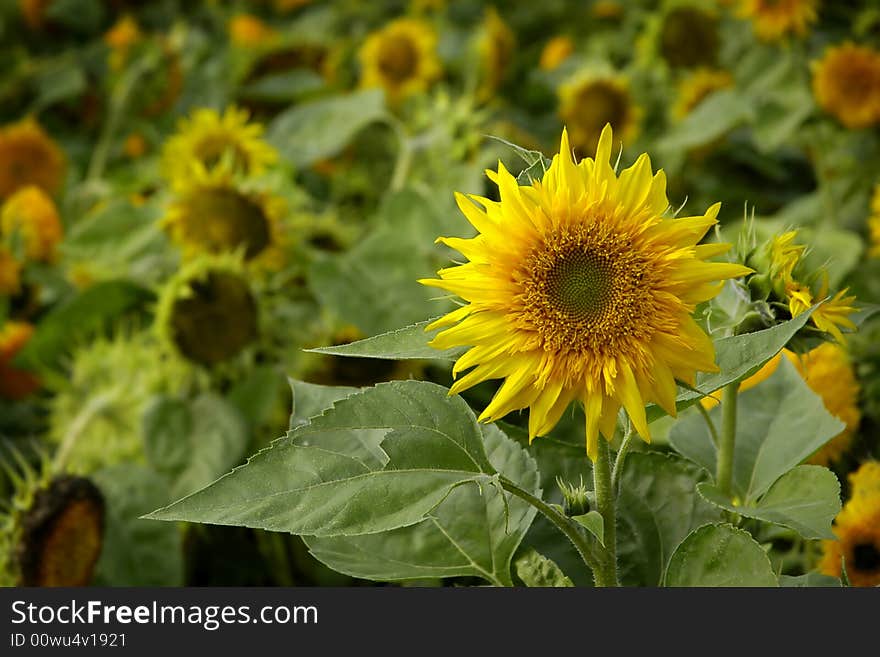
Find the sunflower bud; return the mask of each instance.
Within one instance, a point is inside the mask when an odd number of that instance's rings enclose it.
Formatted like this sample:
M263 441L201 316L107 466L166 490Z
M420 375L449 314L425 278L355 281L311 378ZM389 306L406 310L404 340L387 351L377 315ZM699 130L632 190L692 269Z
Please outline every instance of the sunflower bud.
M590 503L588 497L588 492L582 479L577 486L570 484L557 476L556 482L563 496L563 509L565 514L570 517L580 516L590 512Z

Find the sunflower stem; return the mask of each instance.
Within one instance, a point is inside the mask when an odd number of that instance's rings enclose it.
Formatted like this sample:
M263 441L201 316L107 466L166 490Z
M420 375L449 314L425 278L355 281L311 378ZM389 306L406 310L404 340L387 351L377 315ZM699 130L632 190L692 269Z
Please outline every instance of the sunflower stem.
M599 567L594 573L597 587L619 587L617 568L616 539L616 497L612 482L612 476L610 458L610 452L607 442L600 437L598 444L598 453L597 458L593 465L594 489L598 513L603 517L604 546L599 552Z
M699 401L696 406L703 417L711 436L713 443L717 449L719 445L719 437L714 422L706 409Z
M716 484L724 495L730 496L732 491L732 478L736 433L737 400L740 383L737 381L726 385L722 400L722 428L718 450L716 477Z
M501 487L506 491L527 502L541 513L563 533L572 543L587 566L592 572L598 586L598 573L600 565L593 553L591 544L576 522L539 498L521 488L511 481L502 476L500 480Z
M625 432L616 456L612 472L612 492L617 495L619 488L619 484L622 473L624 462L632 444L634 433L632 423L627 420Z

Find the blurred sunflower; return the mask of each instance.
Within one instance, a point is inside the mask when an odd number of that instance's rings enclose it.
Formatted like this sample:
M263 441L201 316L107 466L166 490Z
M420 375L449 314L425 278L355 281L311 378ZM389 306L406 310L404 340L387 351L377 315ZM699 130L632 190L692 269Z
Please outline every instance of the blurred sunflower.
M709 67L715 66L720 45L717 14L704 8L705 2L702 8L699 4L674 6L663 15L658 38L658 49L662 57L670 66L686 68Z
M264 172L266 167L276 162L278 157L277 153L263 138L264 127L260 124L249 122L249 113L245 110L229 105L222 114L211 108L196 109L190 117L179 120L177 132L166 141L162 154L162 173L176 189L184 188L194 180L205 181L216 176L221 177L232 175L255 176Z
M574 43L570 36L560 35L549 40L545 45L540 56L539 65L542 70L551 71L559 67L574 51Z
M709 95L717 91L732 87L734 83L733 77L727 71L703 68L699 68L679 82L677 92L677 98L672 108L672 116L677 120L683 119L705 100Z
M117 21L104 35L103 40L110 50L109 63L111 69L118 72L124 68L129 59L131 51L135 46L143 41L144 36L134 18L127 14Z
M260 333L260 323L258 303L241 263L231 256L198 259L186 266L167 283L160 294L155 321L158 333L164 342L172 347L175 352L191 363L207 367L217 366L233 359L258 340Z
M868 226L870 234L870 244L869 255L873 257L880 257L880 183L875 185L871 205L871 212L868 221Z
M22 265L7 247L0 245L0 296L11 296L16 294L20 291L21 273Z
M591 7L591 12L594 17L604 20L611 20L618 19L623 15L624 11L623 5L615 0L596 0Z
M854 499L870 498L880 500L880 461L867 461L861 465L857 471L849 475L851 487L851 497Z
M15 401L23 399L38 390L40 386L40 380L31 372L15 366L12 361L32 337L34 332L34 327L30 323L17 321L6 321L0 330L0 397Z
M663 217L668 208L665 173L653 174L647 153L618 177L611 165L612 129L607 125L600 137L595 158L573 162L567 133L563 131L560 149L542 180L521 187L500 163L497 172L486 172L500 190L500 202L457 194L458 207L480 233L473 239L439 238L441 242L461 252L471 262L441 270L438 279L422 280L423 284L447 290L469 302L430 325L428 329L445 328L430 342L435 348L470 347L453 367L453 375L471 369L450 388L451 395L489 379L506 379L479 419L492 422L512 411L529 407L529 438L547 435L573 400L581 400L585 406L587 454L596 460L599 431L609 440L613 437L619 408L623 406L640 436L650 441L644 405L653 401L674 416L677 379L694 384L696 370L717 372L712 342L691 316L696 304L714 297L721 289L720 281L752 272L742 265L704 261L729 249L727 244L696 245L716 222L720 204L712 205L704 215L676 219Z
M279 35L277 31L272 28L259 18L251 14L238 13L229 19L228 30L230 40L235 46L246 48L254 48L265 47L278 39Z
M609 124L623 142L633 140L637 134L640 111L631 98L627 83L622 77L602 74L582 73L560 87L559 92L560 102L559 115L571 135L571 143L579 152L594 153L605 124Z
M29 185L18 190L7 199L0 208L0 234L6 240L16 241L17 235L22 241L26 258L33 261L50 263L55 260L57 246L63 235L63 228L54 202L40 187Z
M365 88L383 88L391 105L395 105L408 96L426 91L442 74L441 64L437 54L437 36L431 25L418 19L400 18L389 23L381 29L369 35L359 52L361 67L360 87Z
M227 179L218 179L213 181L188 184L171 202L161 223L173 240L182 247L187 257L204 253L212 254L241 252L247 262L273 269L281 267L284 259L282 222L286 213L286 203L283 198L266 193L249 191Z
M828 48L823 57L812 65L813 73L812 87L815 98L820 107L840 121L844 126L853 129L870 127L880 122L880 52L868 46L862 46L847 42L839 46Z
M516 44L516 38L514 33L501 17L495 8L490 6L486 11L485 17L477 39L477 49L480 65L480 84L477 90L477 96L483 103L492 99L504 80L512 63Z
M740 0L738 13L741 18L750 19L754 29L759 38L765 41L773 41L781 39L790 33L805 37L809 26L817 20L817 14L818 0Z
M20 188L29 185L35 185L54 195L60 189L65 173L65 159L61 150L32 117L28 117L20 121L0 128L0 199L4 199Z

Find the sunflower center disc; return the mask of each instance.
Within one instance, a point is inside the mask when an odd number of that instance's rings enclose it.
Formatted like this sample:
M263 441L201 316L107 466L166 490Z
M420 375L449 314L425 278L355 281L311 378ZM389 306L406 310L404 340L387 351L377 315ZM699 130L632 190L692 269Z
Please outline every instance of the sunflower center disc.
M612 294L612 277L609 264L593 253L582 251L575 251L561 258L550 270L547 275L547 294L552 304L575 319L589 319L601 313L611 300Z
M871 572L880 569L880 550L874 545L869 543L854 545L853 552L853 564L856 569L863 572Z
M382 42L378 56L378 65L383 74L395 82L402 82L413 76L416 68L417 53L415 47L409 39L399 36L388 36Z

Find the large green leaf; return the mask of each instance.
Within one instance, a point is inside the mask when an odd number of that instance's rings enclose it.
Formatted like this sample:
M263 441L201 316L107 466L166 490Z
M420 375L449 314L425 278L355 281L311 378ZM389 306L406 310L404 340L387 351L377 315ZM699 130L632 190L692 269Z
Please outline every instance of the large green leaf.
M767 555L748 533L727 524L711 524L696 529L677 547L670 560L666 577L666 585L672 587L777 587L778 583Z
M760 385L739 394L737 406L737 431L733 464L733 492L745 506L752 504L781 476L799 464L832 438L842 431L845 425L826 410L822 401L808 386L792 364L783 357L776 372ZM714 474L716 466L716 450L703 419L695 414L681 419L670 431L670 442L677 451ZM709 412L716 427L720 427L720 406Z
M721 137L734 128L752 119L754 115L754 108L751 101L735 90L722 90L709 95L683 120L666 133L657 145L658 149L672 151L692 149L709 143Z
M782 575L779 579L780 586L794 588L823 587L838 588L842 586L841 580L836 577L829 576L814 572L812 572L798 576L790 576Z
M290 418L290 429L295 429L308 423L310 419L333 406L334 403L359 391L359 388L344 386L328 386L310 383L290 378L289 383L292 394L292 412Z
M304 538L314 556L333 569L353 576L377 580L399 580L432 577L477 576L497 585L511 585L510 564L514 553L532 522L536 511L533 507L495 487L462 486L453 490L428 518L415 525L377 534L350 537ZM499 472L533 494L540 495L537 467L533 459L494 425L489 425L482 428L489 460Z
M464 484L486 486L495 484L495 472L484 450L480 428L467 404L457 397L449 398L447 389L427 382L407 381L382 384L338 401L334 407L252 457L247 463L201 491L149 515L154 519L237 525L316 536L356 535L386 531L419 523L456 488Z
M699 492L709 502L723 509L748 517L762 520L794 529L806 539L835 539L831 528L832 521L841 509L840 494L840 485L835 475L827 468L809 465L801 465L781 476L756 503L749 505L734 505L717 487L705 482L698 485Z
M618 527L618 549L621 579L624 584L640 586L655 586L661 583L671 555L676 547L689 532L703 524L721 519L721 512L703 500L696 492L696 485L707 478L701 470L679 457L649 452L631 454L626 460L620 484Z
M464 352L464 348L440 350L428 346L428 342L438 333L439 329L426 332L426 327L434 320L426 320L402 328L344 345L323 347L307 350L312 352L340 356L402 360L407 359L423 359L454 360Z
M307 166L321 159L337 155L352 139L357 133L369 124L381 119L387 114L382 90L370 89L327 98L295 106L279 114L268 126L267 138L286 159L299 166Z

